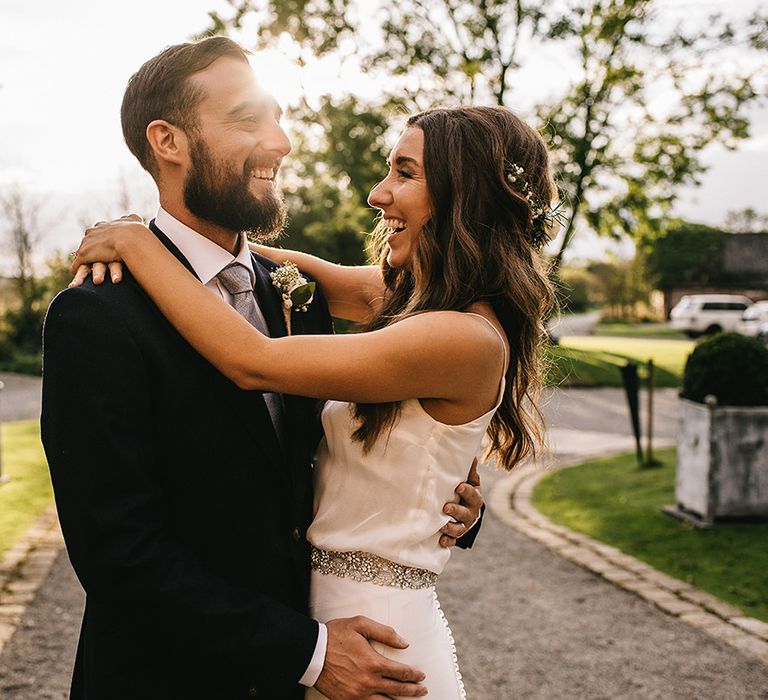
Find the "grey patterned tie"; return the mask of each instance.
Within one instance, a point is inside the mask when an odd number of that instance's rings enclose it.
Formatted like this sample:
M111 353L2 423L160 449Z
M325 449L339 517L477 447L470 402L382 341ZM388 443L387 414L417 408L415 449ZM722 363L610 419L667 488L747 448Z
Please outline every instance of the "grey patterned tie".
M241 263L233 262L223 269L217 276L222 285L233 297L233 305L235 310L260 332L269 337L269 333L259 309L253 291L253 284L250 271ZM266 392L263 395L278 438L282 444L283 438L283 408L281 394Z

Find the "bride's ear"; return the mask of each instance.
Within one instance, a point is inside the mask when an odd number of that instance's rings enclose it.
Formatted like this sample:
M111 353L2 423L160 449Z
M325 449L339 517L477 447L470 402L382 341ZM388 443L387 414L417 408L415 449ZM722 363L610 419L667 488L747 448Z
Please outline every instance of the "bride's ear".
M183 165L186 161L188 154L188 140L183 130L164 120L154 120L147 125L146 132L146 137L158 162L164 162L176 165Z

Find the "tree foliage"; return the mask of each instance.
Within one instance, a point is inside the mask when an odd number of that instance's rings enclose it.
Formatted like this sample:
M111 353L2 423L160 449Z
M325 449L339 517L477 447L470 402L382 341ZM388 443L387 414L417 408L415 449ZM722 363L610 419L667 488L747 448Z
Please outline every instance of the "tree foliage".
M643 246L645 260L653 282L659 289L669 289L675 286L690 284L706 284L716 282L721 271L722 252L725 234L720 230L707 226L679 220L675 220L669 224L662 235Z
M47 307L55 293L64 288L71 278L68 262L58 254L46 261L45 270L41 275L35 262L42 239L42 231L39 221L43 206L43 201L15 185L0 195L0 227L11 255L10 262L12 266L10 299L0 318L0 367L6 370L39 373L41 365L40 355L43 323Z
M647 238L660 231L681 186L696 184L706 167L700 157L704 148L716 142L732 148L750 133L746 109L765 96L768 68L759 58L768 44L768 16L757 13L745 22L730 22L724 15L698 16L673 24L660 0L565 0L557 4L538 0L409 0L377 4L375 12L365 12L363 0L231 0L232 16L212 15L211 32L240 31L251 23L257 49L273 44L282 32L288 32L308 56L335 52L358 61L381 84L381 104L412 110L469 102L512 106L516 75L532 54L552 52L563 57L563 81L552 85L552 97L534 108L552 151L557 176L572 209L555 261L559 265L576 232L587 227L604 236ZM730 60L732 47L738 47L745 61ZM313 156L334 155L313 151Z
M641 307L649 307L652 288L646 272L644 260L638 255L629 260L614 257L589 263L586 268L593 281L592 297L603 306L605 318L637 321Z
M728 212L725 221L725 229L734 233L768 233L768 214L764 214L759 212L753 208L749 207L741 210L733 210Z
M294 152L300 154L288 164L283 188L289 213L289 221L282 244L312 253L332 261L348 264L365 264L366 234L373 228L373 211L365 204L369 191L386 173L386 151L385 138L387 119L383 114L357 102L353 95L337 101L325 96L316 111L304 104L291 111L291 118L306 125L294 138Z

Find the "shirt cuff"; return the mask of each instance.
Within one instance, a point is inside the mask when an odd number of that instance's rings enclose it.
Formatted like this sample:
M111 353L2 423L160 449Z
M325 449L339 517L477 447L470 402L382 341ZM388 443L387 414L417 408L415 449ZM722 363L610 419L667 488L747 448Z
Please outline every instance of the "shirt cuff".
M316 646L308 667L299 681L300 684L307 687L311 687L315 685L323 669L327 647L328 634L326 624L318 622L319 627Z

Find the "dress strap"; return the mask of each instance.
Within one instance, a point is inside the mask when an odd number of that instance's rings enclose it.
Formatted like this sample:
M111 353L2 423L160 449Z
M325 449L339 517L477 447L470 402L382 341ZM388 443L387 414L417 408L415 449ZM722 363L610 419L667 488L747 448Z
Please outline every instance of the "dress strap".
M508 367L507 348L505 340L502 335L496 327L489 319L482 315L474 312L464 312L464 313L482 318L494 331L497 335L502 345L503 352L504 356L504 370L503 375L505 378Z

